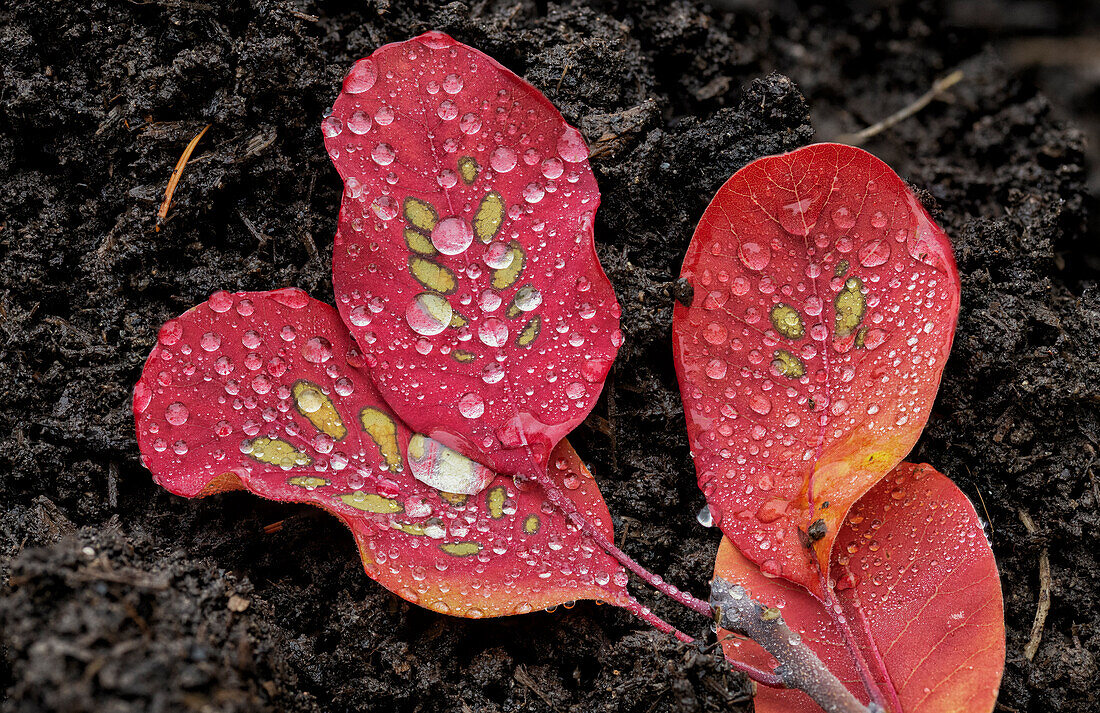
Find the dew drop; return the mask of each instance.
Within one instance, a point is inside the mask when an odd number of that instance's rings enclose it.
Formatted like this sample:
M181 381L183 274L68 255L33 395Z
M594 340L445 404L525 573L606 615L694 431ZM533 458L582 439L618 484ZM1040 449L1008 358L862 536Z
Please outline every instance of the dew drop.
M560 156L564 161L572 163L578 163L584 161L588 156L588 150L583 137L577 129L568 125L558 140L557 149Z
M493 317L489 317L482 321L478 328L478 336L481 342L487 346L492 347L503 347L507 342L509 331L507 324L501 319Z
M221 344L221 336L212 332L206 332L200 339L200 347L207 352L212 352L217 350Z
M451 217L441 220L431 232L431 241L434 247L441 253L447 255L455 255L463 253L473 241L473 232L470 226L464 219L457 217Z
M868 242L861 246L858 252L859 262L865 267L874 267L884 264L889 259L891 252L890 241L880 238Z
M504 146L499 146L490 153L489 163L492 169L499 173L507 173L514 169L517 164L518 158L516 152L511 148Z
M188 421L189 415L189 410L182 402L173 402L166 407L165 412L165 418L169 424L179 426L184 424Z
M303 344L301 352L304 359L308 362L316 364L326 363L333 355L333 351L331 343L327 339L317 336L309 339Z
M478 418L484 413L485 407L482 398L476 393L470 392L461 396L458 401L458 408L461 415L468 419L474 419Z
M233 297L228 291L218 291L211 295L208 302L211 309L217 313L225 313L233 306Z
M441 333L449 326L453 315L453 310L449 302L442 296L432 293L425 292L418 295L410 302L406 310L406 320L412 330L423 336L433 336Z
M348 118L347 127L353 134L361 135L366 133L370 130L372 123L370 115L362 110L357 110Z
M377 77L377 68L373 60L368 58L357 61L343 81L343 90L349 94L359 94L370 90L375 84Z
M738 251L738 255L742 263L749 269L755 271L761 271L770 263L771 251L769 245L758 243L754 241L741 242Z
M341 134L343 130L343 123L336 115L329 115L322 120L322 131L325 137L332 138Z

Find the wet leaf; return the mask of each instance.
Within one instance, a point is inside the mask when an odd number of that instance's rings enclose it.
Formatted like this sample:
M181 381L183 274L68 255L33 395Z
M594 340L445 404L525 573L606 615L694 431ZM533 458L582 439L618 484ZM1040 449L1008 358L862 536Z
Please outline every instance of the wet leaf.
M216 293L206 302L164 325L134 392L134 411L142 459L161 486L189 498L241 487L272 500L315 504L343 520L354 533L367 574L406 600L444 613L472 617L520 613L579 599L600 599L626 606L625 573L545 501L542 488L515 483L409 429L393 415L374 388L352 340L335 310L296 289L257 293ZM553 454L550 476L586 517L612 538L612 521L595 482L568 443L563 441Z
M927 465L901 464L854 505L836 543L832 569L836 584L832 592L841 608L835 617L808 591L780 578L769 578L723 537L714 574L744 586L756 600L779 611L791 628L864 703L870 701L853 654L844 644L846 626L879 695L892 713L989 713L995 705L1005 659L1005 635L1002 597L995 560L974 507L952 481ZM821 710L803 692L760 687L754 700L757 713L808 713ZM777 663L758 645L746 639L728 638L723 645L726 657L769 670Z
M600 198L583 139L542 94L489 57L434 31L408 41L385 46L355 64L322 127L327 148L345 184L334 254L334 283L339 310L362 348L382 397L410 426L504 474L530 471L532 455L544 468L554 445L586 417L598 396L622 338L618 328L619 306L594 252L592 224Z
M948 240L899 177L888 166L862 150L834 144L820 144L754 162L737 172L716 194L697 227L681 272L695 293L690 308L677 304L674 313L675 357L699 483L724 534L767 573L783 577L821 593L835 536L850 506L907 455L926 422L951 345L959 306L959 279Z

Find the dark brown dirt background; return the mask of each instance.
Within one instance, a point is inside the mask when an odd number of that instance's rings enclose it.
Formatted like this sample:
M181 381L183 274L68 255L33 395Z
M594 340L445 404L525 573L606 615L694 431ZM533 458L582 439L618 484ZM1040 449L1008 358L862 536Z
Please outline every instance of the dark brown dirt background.
M850 12L743 4L729 12L687 2L463 3L164 0L13 1L0 10L0 654L1 711L451 711L747 711L746 685L717 659L671 643L621 612L583 602L570 610L473 623L412 608L365 578L343 527L321 513L235 494L188 502L158 489L137 461L129 394L160 324L220 288L257 290L295 284L331 300L329 261L341 186L322 147L319 122L350 63L379 45L436 27L491 54L542 89L595 145L593 164L604 196L596 226L601 258L623 304L626 341L604 398L574 440L601 482L626 551L699 594L706 590L718 536L694 521L703 500L694 483L671 360L669 287L698 217L720 183L750 159L862 127L907 104L954 67L967 76L940 101L867 145L913 183L953 239L964 286L958 338L932 418L914 455L948 473L987 513L1005 590L1009 653L1000 711L1095 711L1100 645L1100 468L1100 301L1097 245L1086 229L1087 192L1083 134L1063 121L1031 81L1051 75L1007 65L985 43L1005 40L997 19L1042 3L986 2L984 15L928 3L856 4ZM1036 658L1022 656L1038 597L1038 558L1047 547L1053 568L1053 604ZM168 224L154 233L154 214L183 145L206 123L212 124L180 182ZM706 624L655 600L659 613L702 635ZM1038 534L1026 533L1017 511L1034 517ZM1052 11L1063 29L1077 17Z

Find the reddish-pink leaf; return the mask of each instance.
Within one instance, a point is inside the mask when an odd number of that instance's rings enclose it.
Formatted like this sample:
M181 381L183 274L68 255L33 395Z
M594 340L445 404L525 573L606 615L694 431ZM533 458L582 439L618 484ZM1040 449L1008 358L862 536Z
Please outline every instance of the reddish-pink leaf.
M635 610L624 589L626 576L615 561L578 532L533 483L525 487L411 431L391 414L363 369L353 341L335 310L295 288L259 293L220 293L164 326L134 392L134 412L142 458L160 485L177 494L192 497L241 487L266 498L317 505L341 518L355 535L367 574L399 596L437 611L471 617L519 613L579 599L603 599ZM556 449L549 477L608 538L613 536L610 516L596 485L567 441Z
M621 341L618 304L594 252L592 228L599 195L582 137L541 93L490 58L435 31L408 41L384 46L353 66L323 128L326 146L345 184L334 254L334 282L338 307L368 360L372 376L384 399L410 426L504 474L531 472L531 455L544 468L555 444L583 420L594 404Z
M834 538L850 506L909 453L926 422L951 345L959 304L959 279L948 240L901 179L882 162L860 149L832 144L820 144L753 162L736 173L717 193L698 224L681 273L695 287L692 307L676 306L674 316L675 357L699 483L724 534L769 575L781 576L821 594Z
M927 465L901 464L854 505L841 531L833 556L834 596L841 609L834 615L806 590L781 579L769 578L723 537L714 574L744 586L760 603L778 608L787 623L859 699L870 701L856 662L857 655L866 663L863 669L890 713L989 713L995 705L1005 659L1003 604L996 564L980 520L971 503L948 478ZM756 713L808 713L821 710L802 692L760 687L755 699ZM754 642L730 637L723 644L726 657L769 670L776 665L775 660ZM843 643L847 638L841 627L848 629L858 655Z

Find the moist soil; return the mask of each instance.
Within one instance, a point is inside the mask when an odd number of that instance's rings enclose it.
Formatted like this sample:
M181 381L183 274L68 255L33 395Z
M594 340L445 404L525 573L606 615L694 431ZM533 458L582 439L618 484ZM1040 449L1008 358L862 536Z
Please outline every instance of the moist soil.
M30 711L620 711L644 713L750 710L749 686L716 656L656 634L619 610L586 602L553 612L476 622L440 616L403 602L366 578L345 528L320 512L232 493L197 501L177 498L155 486L138 461L129 395L161 324L219 289L256 291L294 284L331 301L330 257L341 186L322 145L319 123L350 63L381 45L436 28L487 52L540 88L588 138L603 198L596 229L599 255L622 303L625 343L599 405L572 439L602 484L623 549L679 585L705 593L719 537L695 521L703 502L689 457L670 344L673 283L694 226L717 187L749 160L863 128L915 100L939 77L960 68L965 77L922 111L865 143L906 178L953 240L963 284L958 336L931 419L911 459L930 462L953 478L985 515L1004 586L1008 655L999 711L1095 711L1100 645L1100 467L1100 320L1096 244L1086 239L1087 181L1082 138L1029 83L1014 77L975 30L945 24L937 4L859 5L849 12L740 4L733 12L683 1L555 4L519 2L430 3L140 0L59 4L16 0L0 11L0 682L3 713ZM158 233L156 215L172 168L189 140L209 123ZM1045 551L1050 561L1051 606L1034 659L1024 658L1040 593L1039 561ZM712 636L705 621L638 588L659 614L698 636Z

